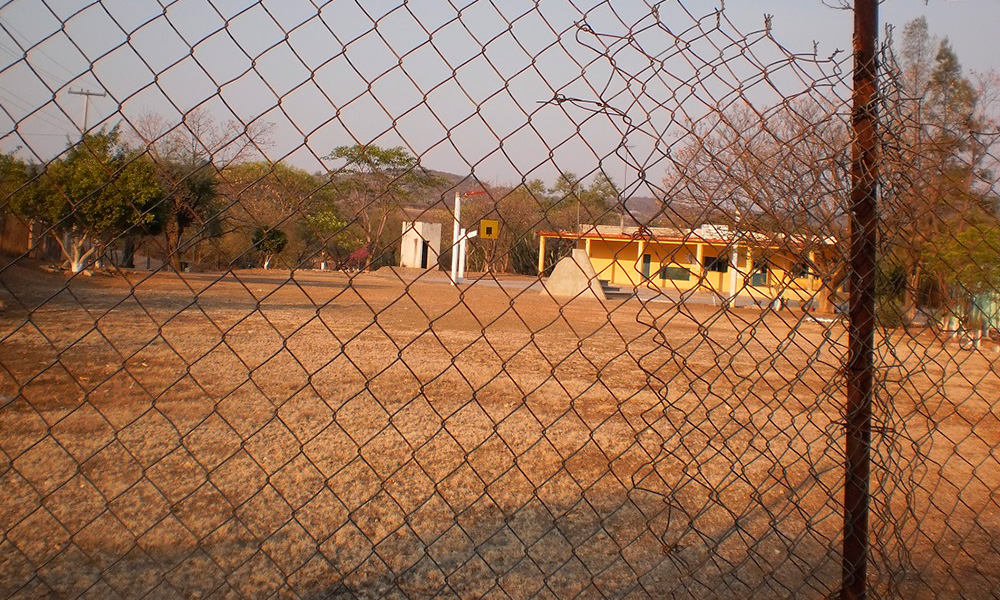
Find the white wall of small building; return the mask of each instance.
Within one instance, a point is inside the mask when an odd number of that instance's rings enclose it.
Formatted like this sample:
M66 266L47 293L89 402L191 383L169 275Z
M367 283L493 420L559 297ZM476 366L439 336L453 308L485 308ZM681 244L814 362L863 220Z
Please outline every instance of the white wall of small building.
M423 245L426 241L428 249L426 268L431 269L438 268L441 241L442 225L438 223L404 221L402 225L402 233L400 255L400 267L421 268L421 258Z

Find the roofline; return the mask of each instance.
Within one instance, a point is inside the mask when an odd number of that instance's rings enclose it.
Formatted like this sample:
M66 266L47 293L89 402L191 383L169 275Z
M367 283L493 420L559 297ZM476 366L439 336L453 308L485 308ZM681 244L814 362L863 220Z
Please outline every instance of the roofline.
M620 241L636 241L642 239L652 242L667 243L712 243L730 245L734 238L714 238L704 237L693 231L688 235L679 237L672 237L652 235L646 236L625 234L601 233L592 231L584 233L564 231L548 231L540 230L535 232L538 236L563 239L590 239ZM810 239L795 239L795 235L780 234L784 237L792 237L791 242L780 243L777 239L770 238L763 243L759 240L752 240L761 245L769 244L774 247L779 247L790 244L803 247L809 245ZM824 240L813 236L814 245L832 246L837 242L829 237ZM746 242L748 233L753 236L753 232L737 232L737 242Z

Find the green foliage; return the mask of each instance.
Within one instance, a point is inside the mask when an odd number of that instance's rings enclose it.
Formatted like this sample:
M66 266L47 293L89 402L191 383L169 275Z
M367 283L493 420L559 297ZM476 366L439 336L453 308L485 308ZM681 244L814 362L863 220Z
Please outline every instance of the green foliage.
M226 208L218 220L224 225L222 238L214 243L220 256L215 262L247 266L257 264L257 252L246 253L248 248L255 248L254 235L256 231L279 228L286 233L287 242L282 251L288 263L297 266L306 264L337 244L326 227L345 223L338 219L337 190L329 180L293 166L265 161L250 161L232 165L224 169L219 176L218 194Z
M413 196L428 187L438 183L437 177L419 166L419 161L403 147L383 148L373 145L338 146L331 154L324 158L328 160L344 160L345 164L338 171L338 183L349 190L362 193L366 199L381 202L389 201L397 203L409 200Z
M62 159L52 162L32 193L18 195L12 207L23 216L41 220L58 229L73 229L87 237L105 238L122 233L131 228L148 229L155 226L160 215L155 211L163 194L155 178L153 165L143 156L137 156L120 143L117 128L85 136L83 141L72 146Z
M349 227L347 222L340 217L335 204L329 204L306 214L300 224L300 235L303 239L310 256L318 255L324 259L330 256L338 256L343 259L352 251L362 247L363 243L358 234Z
M284 249L288 241L288 237L286 233L279 229L267 229L259 228L254 231L252 238L253 245L257 250L266 255L275 255L281 253Z
M378 258L392 254L395 236L387 234L387 226L391 218L423 191L439 182L438 178L421 167L417 158L401 147L383 148L373 145L338 146L324 159L345 161L333 175L331 180L337 189L338 203L338 216L345 218L358 237L363 238L362 246L368 250L366 268L371 268Z
M1000 223L995 216L979 215L971 220L960 232L941 236L925 247L923 256L929 270L938 274L945 285L961 295L975 295L1000 290Z
M876 319L879 326L889 328L893 328L900 327L906 324L908 320L905 313L905 308L901 299L895 298L876 298Z
M334 210L324 210L322 211L306 215L306 220L310 226L319 234L333 235L346 227L347 223L338 217Z
M552 229L575 230L578 225L601 223L610 224L618 222L617 213L611 211L611 207L619 201L620 193L613 181L602 172L597 174L588 186L574 172L564 172L559 175L545 197L546 217Z
M6 205L13 194L19 191L24 187L28 180L28 169L25 163L12 154L0 154L0 206Z
M192 225L205 222L219 208L215 205L218 183L215 171L211 163L205 162L191 165L181 162L168 162L160 166L160 176L168 195L169 219L176 228L182 232Z
M345 170L360 173L375 173L389 175L400 175L416 169L418 165L417 159L413 156L403 147L383 148L376 145L363 145L358 144L350 146L337 146L326 159L342 159L346 160Z

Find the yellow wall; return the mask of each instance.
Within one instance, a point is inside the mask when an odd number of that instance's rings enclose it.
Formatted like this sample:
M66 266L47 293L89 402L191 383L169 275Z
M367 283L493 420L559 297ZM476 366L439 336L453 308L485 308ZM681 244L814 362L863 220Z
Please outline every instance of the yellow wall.
M731 274L706 271L699 277L704 268L697 264L698 243L643 243L639 240L609 240L591 239L579 241L578 247L589 250L590 259L599 278L609 281L613 285L627 287L652 285L668 290L688 290L696 286L706 290L713 289L722 294L729 294ZM797 300L810 300L821 287L820 278L810 277L792 279L788 271L798 262L798 256L788 252L753 250L753 262L748 264L746 246L740 246L736 284L740 295L761 299L780 297ZM750 285L751 272L759 265L763 255L767 256L769 268L767 285L755 286ZM664 266L674 266L688 269L692 273L688 280L661 279L661 271ZM703 263L721 253L728 256L731 252L724 244L703 243L702 247ZM640 251L651 256L650 280L643 280Z

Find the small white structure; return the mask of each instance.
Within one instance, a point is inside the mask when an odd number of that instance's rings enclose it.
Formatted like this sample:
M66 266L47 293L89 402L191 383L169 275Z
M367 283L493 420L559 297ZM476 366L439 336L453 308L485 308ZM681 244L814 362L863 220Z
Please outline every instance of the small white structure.
M402 236L400 256L400 266L425 269L438 269L442 227L441 223L419 222L421 221L412 222L404 221L402 225Z

